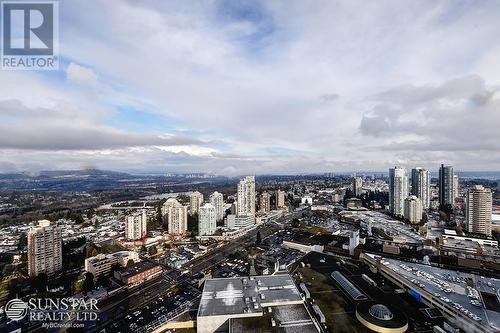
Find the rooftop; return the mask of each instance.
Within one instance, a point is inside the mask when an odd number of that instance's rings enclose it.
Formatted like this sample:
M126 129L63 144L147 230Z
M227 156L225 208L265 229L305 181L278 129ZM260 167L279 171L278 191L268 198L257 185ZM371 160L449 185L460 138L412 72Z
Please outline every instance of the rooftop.
M292 279L288 274L281 275L246 277L225 278L211 279L206 281L202 295L198 312L198 317L206 316L229 315L248 313L262 313L262 307L291 304L302 304L301 296Z
M231 319L230 329L230 333L237 333L256 332L265 333L269 332L288 333L316 333L317 331L313 322L304 305L298 304L292 305L284 305L273 307L270 313L268 310L262 317L257 317L237 318ZM271 326L274 320L275 326Z
M460 312L483 325L498 329L500 328L500 295L497 295L500 285L500 280L472 274L439 268L421 264L416 264L399 261L394 259L384 258L383 263L386 267L412 284L419 293L424 290L432 295L458 312Z
M344 291L348 293L351 298L358 301L361 300L366 300L367 298L366 296L347 279L346 279L344 275L338 271L334 271L331 273L331 277L342 287Z
M121 276L123 277L132 276L143 272L158 266L158 265L148 261L140 261L142 262L135 263L133 266L120 268Z

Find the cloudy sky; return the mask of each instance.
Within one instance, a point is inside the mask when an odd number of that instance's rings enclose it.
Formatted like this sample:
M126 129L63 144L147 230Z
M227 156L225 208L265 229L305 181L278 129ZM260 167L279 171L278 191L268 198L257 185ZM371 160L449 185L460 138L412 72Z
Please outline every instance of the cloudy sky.
M295 173L337 171L383 171L396 164L408 167L423 166L435 171L441 162L453 164L460 170L500 170L500 3L496 1L260 1L127 1L60 1L60 71L0 71L0 172L95 168L134 172L211 172L228 175L251 173Z

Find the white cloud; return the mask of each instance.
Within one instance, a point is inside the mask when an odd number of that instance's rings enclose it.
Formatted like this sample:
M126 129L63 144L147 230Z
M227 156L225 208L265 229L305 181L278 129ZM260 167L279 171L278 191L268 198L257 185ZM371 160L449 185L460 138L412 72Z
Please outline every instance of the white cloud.
M3 100L17 100L32 110L59 110L45 123L52 135L49 141L72 142L62 131L55 131L56 118L72 123L70 129L87 137L91 129L126 136L121 146L99 145L72 147L92 151L84 157L103 167L123 169L139 167L148 168L176 167L176 171L199 170L261 170L271 172L302 172L317 170L384 169L399 160L434 167L444 160L460 165L462 169L500 169L498 157L477 153L482 150L495 148L496 96L492 93L500 83L500 71L494 60L500 52L494 41L500 33L499 5L494 3L460 4L452 1L386 2L344 1L238 2L204 1L189 5L181 1L121 2L97 1L90 7L86 1L74 1L61 8L61 25L65 31L61 41L62 56L69 61L64 82L56 84L47 74L9 73L10 79L0 79L3 88L11 82L29 87L29 96L20 87L7 92ZM151 138L163 134L153 131L134 133L117 117L124 106L159 116L175 131L183 129L192 140L210 141L210 144L183 144L165 147ZM130 166L116 161L115 153L130 148L130 141L138 143ZM23 167L23 152L15 152L3 150L4 160ZM64 154L67 166L80 164L78 152L70 155L69 149ZM27 126L36 129L37 114L26 115ZM40 165L49 166L52 161L39 154ZM164 165L163 159L174 157L175 165ZM485 127L475 135L467 126ZM91 135L101 142L109 141L97 135ZM129 121L141 123L140 116ZM97 149L106 149L107 154L100 154ZM37 140L26 134L26 140Z
M95 86L98 82L98 78L96 73L92 69L84 67L74 63L70 63L66 69L66 73L68 81L79 84L84 85Z

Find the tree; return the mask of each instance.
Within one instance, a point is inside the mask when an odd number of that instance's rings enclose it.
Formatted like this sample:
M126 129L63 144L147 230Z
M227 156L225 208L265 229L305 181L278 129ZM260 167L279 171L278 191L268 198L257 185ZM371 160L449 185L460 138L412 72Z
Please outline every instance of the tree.
M31 284L32 288L33 288L39 293L43 293L47 290L48 282L48 276L44 273L40 273L32 279Z
M97 255L98 253L97 249L93 246L89 246L88 248L87 246L86 256L87 258L92 257Z
M95 284L94 283L94 277L92 273L88 272L87 271L84 275L84 279L82 287L82 291L85 293L87 293L94 289Z
M157 223L159 227L162 223L163 218L162 211L162 201L160 201L157 206L156 217Z
M344 205L346 201L347 200L351 198L354 198L355 197L354 194L351 189L347 188L346 191L346 192L343 199Z
M161 202L159 202L156 208L156 212L155 216L149 219L148 220L148 230L154 230L160 227L162 223Z
M84 219L81 213L82 212L74 212L68 211L67 216L67 218L72 220L73 221L77 224L82 224L84 221Z
M153 255L157 254L158 251L157 250L156 246L154 245L150 247L148 251L149 255Z
M8 297L9 299L16 298L18 295L22 287L22 282L20 278L13 278L15 279L10 279L8 283L7 288L9 296Z
M193 234L197 234L198 232L198 214L196 213L192 215L188 215L188 231L192 232Z
M144 253L145 252L147 252L147 250L145 246L143 245L142 244L140 251Z
M108 285L108 281L107 277L103 274L102 274L98 276L97 281L97 285L103 286L107 286Z
M256 237L256 241L255 243L256 245L260 245L262 240L261 241L261 236L260 229L257 233Z
M90 219L94 216L95 212L96 211L92 208L88 210L86 215L88 219Z
M133 259L129 259L126 264L126 267L130 267L134 265L135 263Z
M453 206L450 204L440 205L440 214L441 212L445 214L445 216L442 216L442 218L444 217L445 222L446 221L450 221L451 219L451 215L453 212Z
M27 245L27 237L26 233L22 233L20 236L18 243L18 250L24 250Z

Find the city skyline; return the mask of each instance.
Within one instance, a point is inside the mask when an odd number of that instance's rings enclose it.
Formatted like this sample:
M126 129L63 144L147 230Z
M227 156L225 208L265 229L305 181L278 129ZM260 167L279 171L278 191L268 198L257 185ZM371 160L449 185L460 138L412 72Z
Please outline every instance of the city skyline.
M500 1L224 0L91 0L0 0L0 248L0 332L119 332L126 333L193 332L291 332L312 333L365 332L500 332L500 47L495 42L500 34Z
M492 42L500 31L497 15L498 3L471 4L427 1L408 4L393 3L325 2L312 6L302 2L287 3L214 1L187 5L182 2L94 2L90 8L82 1L60 3L60 66L58 71L3 71L0 82L5 87L0 104L0 172L12 172L93 168L131 172L210 172L224 175L313 173L362 169L385 170L394 165L419 166L432 170L439 163L461 166L462 171L500 171L498 123L500 69L496 61L500 51Z

